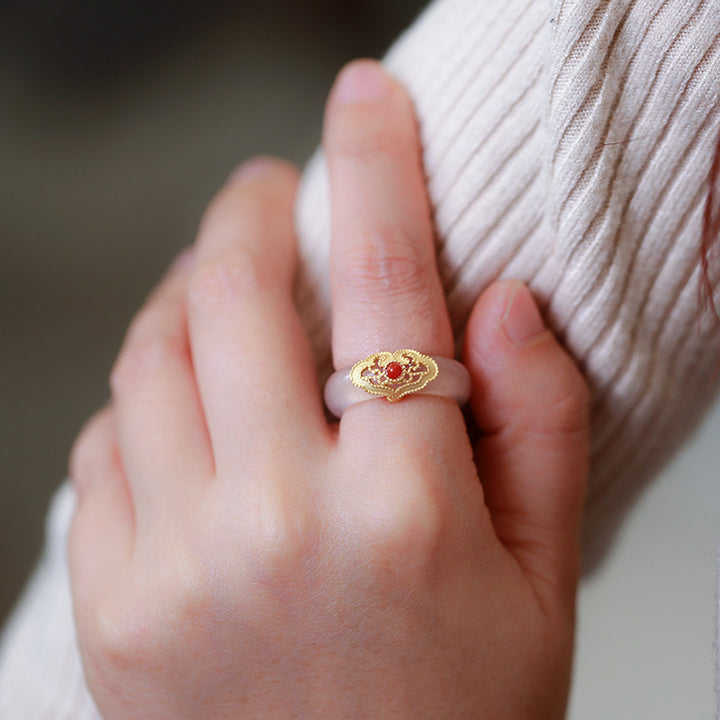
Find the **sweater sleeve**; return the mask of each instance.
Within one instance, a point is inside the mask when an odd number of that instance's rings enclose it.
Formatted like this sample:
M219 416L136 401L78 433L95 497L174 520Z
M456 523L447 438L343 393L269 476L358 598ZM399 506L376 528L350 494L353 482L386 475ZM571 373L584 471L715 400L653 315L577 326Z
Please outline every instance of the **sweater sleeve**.
M586 557L599 558L628 504L688 436L714 398L720 364L720 336L711 311L720 294L720 264L712 251L702 263L703 236L718 225L717 189L709 182L720 135L720 18L717 0L670 2L663 0L435 0L399 40L385 59L388 67L407 87L414 100L423 143L426 177L436 225L438 260L459 348L465 323L477 295L496 277L514 277L528 282L552 327L584 371L592 390L592 464L585 537ZM72 510L72 492L65 486L53 502L46 555L4 634L0 654L0 715L5 720L97 717L83 681L75 642L65 559L65 535ZM296 211L303 263L297 298L324 377L330 373L328 258L329 224L328 186L322 155L316 155L306 171Z
M68 532L75 504L74 491L67 481L56 492L47 517L45 548L40 562L0 637L0 717L4 720L101 720L85 682L74 627L66 549Z
M697 425L717 393L720 362L720 331L715 310L720 296L720 187L712 172L720 141L720 8L717 1L673 2L659 0L437 0L390 50L385 64L408 87L415 104L423 145L426 177L436 225L438 259L458 347L475 298L496 277L514 277L528 283L551 326L584 371L592 392L591 474L585 522L584 553L588 568L601 560L625 511ZM330 371L327 260L329 236L328 188L323 159L319 153L306 173L298 214L305 269L299 296L324 374ZM711 247L703 258L704 238Z

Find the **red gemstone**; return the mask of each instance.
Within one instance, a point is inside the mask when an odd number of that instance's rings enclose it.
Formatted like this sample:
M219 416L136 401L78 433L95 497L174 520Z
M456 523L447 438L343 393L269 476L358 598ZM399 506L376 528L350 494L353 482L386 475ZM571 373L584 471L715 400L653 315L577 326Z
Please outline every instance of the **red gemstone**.
M389 379L393 380L399 378L403 372L403 368L401 364L395 361L392 361L386 365L385 370L386 375Z

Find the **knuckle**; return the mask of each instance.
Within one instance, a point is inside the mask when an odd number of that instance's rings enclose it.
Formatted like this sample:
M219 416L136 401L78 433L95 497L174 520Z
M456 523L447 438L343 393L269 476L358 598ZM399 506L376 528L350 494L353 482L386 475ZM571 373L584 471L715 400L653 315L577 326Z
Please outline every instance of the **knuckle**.
M156 376L158 372L162 372L171 363L186 352L185 344L181 338L166 334L160 334L131 340L121 352L110 373L110 386L113 394L123 393L149 378Z
M436 556L442 544L445 532L446 517L439 493L429 479L419 473L408 477L393 478L392 484L379 493L376 502L366 503L363 521L365 532L369 539L367 546L373 566L382 572L390 569L395 576L405 573L416 575L418 571L424 572Z
M539 405L542 409L542 414L533 419L527 419L527 424L532 426L524 429L531 430L536 434L570 437L586 436L589 432L590 414L590 394L587 384L573 362L568 356L558 367L547 383L539 389L541 393ZM538 427L537 417L541 417L541 426Z
M175 536L172 541L172 545L165 546L161 555L163 567L156 582L161 597L168 599L163 604L165 611L164 625L179 634L186 628L203 622L211 612L214 605L213 599L218 595L219 577L208 566L207 557L217 556L217 548L212 548L206 554L199 550L202 546L183 538Z
M231 256L205 263L198 267L190 279L188 291L188 302L191 308L201 312L236 300L240 298L255 295L270 284L270 280L266 265L262 263L256 252L248 249L235 251Z
M246 528L247 535L245 544L248 549L249 566L254 577L261 585L285 591L313 573L314 562L318 560L322 551L318 537L317 526L305 500L282 487L270 484L262 489L256 502L257 511L252 522Z
M148 660L154 649L154 640L148 626L148 614L140 608L134 607L130 610L118 604L103 603L96 608L89 628L85 629L87 641L86 645L93 660L94 667L101 668L104 676L127 676L130 672L134 673Z
M590 405L590 394L587 384L573 363L568 358L568 363L573 366L564 375L563 379L558 381L553 398L548 404L548 411L554 427L557 431L566 434L575 434L587 432L589 427Z
M137 577L134 588L105 597L94 609L90 627L84 629L88 636L88 644L97 663L108 671L123 675L142 672L144 667L155 666L177 652L177 640L187 636L188 628L198 627L208 622L212 613L214 585L209 578L209 572L196 553L189 552L185 543L177 539L172 551L164 548L161 563L156 560Z
M333 270L339 281L347 292L358 295L363 300L378 294L391 297L409 294L419 294L426 291L431 270L429 259L423 256L418 249L418 244L398 230L381 229L365 238L360 249L339 256L334 259Z

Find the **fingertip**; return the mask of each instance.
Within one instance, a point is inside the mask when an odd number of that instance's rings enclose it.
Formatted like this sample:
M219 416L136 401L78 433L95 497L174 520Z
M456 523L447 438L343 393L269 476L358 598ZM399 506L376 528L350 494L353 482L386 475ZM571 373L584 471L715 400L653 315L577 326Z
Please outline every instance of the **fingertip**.
M299 172L293 164L282 159L267 155L260 155L251 158L242 163L231 172L226 182L228 186L254 181L259 181L271 179L285 179L295 182L299 180Z
M517 280L504 279L493 283L478 299L469 319L463 356L473 381L472 405L478 422L485 431L493 431L523 415L523 425L547 424L553 419L559 431L588 425L590 395L587 384L573 359L548 328L531 293L525 284Z
M216 257L237 247L241 235L250 236L264 232L267 226L276 223L281 224L287 233L291 231L293 224L293 208L299 182L299 172L293 164L270 156L257 156L243 163L231 173L225 183L212 199L203 213L199 225L194 266L199 267L211 255Z
M326 104L323 131L323 146L331 163L336 155L362 156L368 153L380 152L395 156L418 156L418 133L413 103L403 84L386 70L379 61L370 59L358 59L346 64L337 75Z
M377 60L366 58L361 58L350 62L344 66L338 74L329 97L329 105L338 105L371 102L383 99L392 91L395 84L392 78Z
M530 342L545 332L545 324L536 303L529 290L522 282L511 281L505 308L500 324L506 337L514 346L523 345Z
M467 326L465 350L467 354L466 360L471 362L495 365L502 363L506 354L535 341L546 333L547 329L537 304L527 286L519 280L511 279L503 279L494 282L481 294L472 310Z

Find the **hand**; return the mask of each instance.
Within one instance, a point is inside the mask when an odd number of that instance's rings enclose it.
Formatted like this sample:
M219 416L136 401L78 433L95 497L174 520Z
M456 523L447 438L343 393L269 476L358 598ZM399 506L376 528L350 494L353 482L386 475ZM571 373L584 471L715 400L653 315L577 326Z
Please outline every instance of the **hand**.
M547 719L563 717L571 663L579 529L588 454L588 391L574 364L545 327L528 290L516 281L497 282L480 297L468 323L464 361L473 376L472 410L483 437L472 447L460 408L448 398L416 394L394 404L378 399L350 406L339 423L327 424L311 350L291 298L297 260L292 218L297 173L280 161L259 160L237 173L213 201L201 226L193 257L176 263L132 323L111 377L112 402L89 422L73 448L70 473L79 497L69 545L78 638L89 685L105 720L344 718L428 718ZM413 347L432 355L453 356L453 338L434 257L433 235L411 104L401 87L366 60L344 71L329 100L324 135L333 209L331 262L333 355L336 368L347 366L377 350Z

